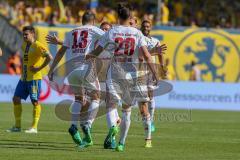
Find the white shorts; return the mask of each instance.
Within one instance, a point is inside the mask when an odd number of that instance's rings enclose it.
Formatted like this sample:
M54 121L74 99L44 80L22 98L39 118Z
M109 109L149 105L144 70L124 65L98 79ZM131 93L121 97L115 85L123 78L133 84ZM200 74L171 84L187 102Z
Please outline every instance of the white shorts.
M136 101L148 101L149 99L147 95L147 87L140 86L142 85L137 82L136 71L136 69L129 64L130 65L126 64L126 66L122 66L117 64L111 64L108 70L107 75L106 86L107 84L107 89L109 96L109 102L117 105L120 100L125 104L130 106L136 103Z
M79 93L79 89L80 90L84 88L87 92L89 92L94 91L92 90L98 91L100 90L100 86L99 81L96 74L94 67L94 63L93 62L90 62L82 64L77 68L75 69L68 75L68 81L71 88L74 93Z

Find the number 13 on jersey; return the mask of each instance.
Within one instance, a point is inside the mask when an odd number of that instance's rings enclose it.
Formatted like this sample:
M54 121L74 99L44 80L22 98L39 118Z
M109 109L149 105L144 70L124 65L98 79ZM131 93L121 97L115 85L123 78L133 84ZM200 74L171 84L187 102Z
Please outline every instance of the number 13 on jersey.
M72 33L73 37L73 42L72 49L82 49L86 48L88 41L88 31L84 30L81 31L77 30ZM80 37L79 35L80 32Z

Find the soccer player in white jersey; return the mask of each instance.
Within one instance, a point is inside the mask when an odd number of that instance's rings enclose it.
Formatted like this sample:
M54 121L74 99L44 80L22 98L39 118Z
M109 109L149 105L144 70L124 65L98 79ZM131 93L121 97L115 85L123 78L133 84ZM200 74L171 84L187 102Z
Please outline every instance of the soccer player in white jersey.
M114 27L103 35L100 39L97 48L86 56L87 59L92 58L99 55L104 49L110 46L115 46L114 50L111 51L111 54L113 54L112 63L108 71L107 79L107 83L109 91L111 98L111 104L112 110L117 107L119 99L122 99L123 103L122 108L123 113L122 114L122 120L120 126L120 138L119 143L116 149L118 151L124 151L125 142L130 124L130 110L132 109L129 107L135 103L131 99L133 97L126 97L126 94L129 95L128 90L123 90L126 92L118 92L115 86L119 86L124 89L129 86L128 79L117 80L112 76L117 73L111 72L115 69L119 69L114 71L124 71L124 73L129 73L127 77L132 77L136 74L137 70L131 70L131 72L128 71L129 68L122 68L117 65L123 64L130 65L135 63L139 59L139 55L137 54L136 50L140 49L142 53L145 60L154 76L154 79L158 80L156 76L156 72L153 65L152 66L151 56L148 51L146 45L143 34L135 28L129 26L131 14L130 8L126 6L119 4L118 9L119 26ZM109 132L105 141L112 138L118 131L117 126L116 128L117 119L115 115L111 115L109 119L111 126ZM139 89L138 93L141 94L141 92ZM131 100L129 102L127 98ZM114 114L116 112L110 112ZM143 99L146 97L142 97Z
M75 143L81 147L85 147L89 146L93 144L90 131L92 123L97 113L98 108L100 99L99 90L99 82L96 75L94 82L85 81L83 73L84 73L88 70L94 71L94 68L90 68L90 66L86 63L80 65L80 66L72 71L68 76L69 85L73 85L72 89L75 95L75 101L72 105L72 123L70 129L69 127L69 132L73 139ZM91 11L86 11L82 18L82 22L83 26L78 27L69 32L63 43L61 48L59 49L53 62L48 75L51 81L53 77L53 72L55 68L61 59L64 55L67 49L70 49L72 56L76 63L84 61L86 54L90 52L94 49L96 41L105 33L102 30L94 26L95 20L95 16ZM91 99L90 105L88 109L88 114L91 114L90 118L82 121L81 119L80 123L81 127L85 136L83 140L82 140L77 128L77 123L81 109L84 105L84 89L86 93L87 92ZM95 64L90 65L92 66Z
M106 79L106 72L108 69L112 55L106 50L104 50L100 55L98 58L99 58L96 62L96 67L98 79L101 81L101 80L105 81ZM46 38L46 40L48 43L58 45L56 44L63 45L63 41L59 39L56 35L47 35ZM112 27L113 26L109 23L105 21L101 23L100 28L101 29L105 32L111 29ZM104 148L107 149L114 149L116 148L116 144L115 137L112 137L112 139L111 143L105 144L104 143ZM117 110L113 110L114 113L115 111L115 116L119 118L118 119L117 124L120 124L121 120L121 119L118 114ZM107 94L105 99L106 105L107 110L109 107L109 97ZM109 119L110 113L110 111L109 110L106 114L106 118ZM110 128L111 126L109 125L112 125L108 123L108 127ZM106 121L109 122L109 120ZM96 42L95 44L97 44ZM106 87L107 89L107 86ZM87 108L87 105L86 106Z
M143 63L143 58L144 57L140 56L138 70L139 68L139 80L142 84L142 90L146 90L146 88L148 92L147 96L149 99L149 101L142 102L138 103L139 108L142 118L145 134L145 147L148 148L152 147L151 140L151 133L155 127L150 124L153 124L153 120L154 108L152 109L151 105L153 104L154 106L156 105L150 102L154 102L153 95L153 90L157 87L153 85L152 80L152 74L148 73L148 70L145 65L141 64ZM160 61L160 64L162 64L162 55L166 49L166 45L160 45L160 42L155 38L149 36L150 31L151 27L147 25L147 27L145 27L145 23L151 24L150 23L150 22L146 20L142 22L141 28L143 33L144 33L145 39L147 43L147 47L152 56L152 60L155 65L155 55L157 55ZM137 28L137 19L136 17L132 17L130 23L131 26ZM146 35L145 29L148 31Z
M167 48L165 44L161 45L158 39L155 38L150 36L150 32L152 27L151 22L147 20L144 20L141 25L141 30L144 36L148 38L146 38L148 49L150 50L154 48L154 46L158 46L158 49L156 50L154 50L151 52L155 55L157 55L160 65L160 73L162 78L164 79L166 76L166 69L164 65L163 59L163 55ZM153 91L156 87L152 82L152 77L151 72L148 76L147 82L148 94L150 100L148 104L149 114L150 112L151 126L151 131L153 132L155 131L154 120L155 102L154 98L153 97ZM157 64L156 63L156 58L154 55L152 58L153 63ZM157 51L158 53L159 54L155 54L153 53Z
M145 94L146 98L147 99L141 100L143 99L137 99L137 104L139 107L140 113L142 117L142 119L145 135L145 148L150 148L152 147L151 138L151 125L150 116L149 112L148 107L149 98L147 94ZM146 81L147 73L147 68L143 67L145 65L141 64L143 63L143 58L141 54L140 53L137 63L138 75L137 73L138 80L137 80L140 85L139 84L139 88L140 86L142 91L146 92L147 88L147 79ZM150 39L146 37L143 38L145 39L147 46L148 50L150 53L151 54L150 50L156 47L155 46L150 43ZM135 17L131 17L130 26L137 28L137 18Z

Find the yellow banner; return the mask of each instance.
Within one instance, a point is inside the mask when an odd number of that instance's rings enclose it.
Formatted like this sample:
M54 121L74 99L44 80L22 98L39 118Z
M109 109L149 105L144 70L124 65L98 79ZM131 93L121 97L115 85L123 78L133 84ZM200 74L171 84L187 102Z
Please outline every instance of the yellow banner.
M152 36L157 37L161 42L167 44L168 48L167 54L164 57L169 58L171 67L173 66L176 76L177 80L189 80L191 68L191 62L194 61L201 70L201 78L203 81L224 82L239 82L240 72L240 31L238 34L235 29L234 31L229 30L229 31L218 29L192 28L163 27L162 27L156 29L151 32ZM55 33L59 38L63 40L67 32L71 30L73 27L63 28L55 27L39 26L35 26L38 34L38 40L48 46L50 52L55 56L56 53L59 46L51 45L47 44L45 40L45 35ZM65 60L69 54L65 54L65 56L61 62L61 64L65 62ZM63 69L60 74L64 73Z
M191 62L194 61L201 70L201 78L203 81L224 82L239 82L240 66L240 53L239 49L240 43L240 32L232 31L231 30L227 31L219 29L190 28L162 27L157 30L154 30L150 33L160 39L162 44L164 43L167 44L168 48L167 54L165 56L170 59L170 64L173 66L177 79L182 80L189 80L191 68Z

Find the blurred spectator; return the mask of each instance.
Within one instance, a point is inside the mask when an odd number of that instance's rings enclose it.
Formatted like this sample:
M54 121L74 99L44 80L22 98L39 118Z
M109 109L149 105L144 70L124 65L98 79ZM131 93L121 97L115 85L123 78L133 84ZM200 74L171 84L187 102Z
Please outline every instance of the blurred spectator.
M43 14L42 14L40 9L38 8L34 8L33 15L33 21L36 23L42 23L44 21L43 16Z
M192 81L201 81L201 71L194 61L191 62L191 67L189 80Z
M49 18L52 12L52 9L50 5L48 0L44 0L43 16L45 21L47 21Z
M169 21L169 10L165 3L166 2L162 2L161 7L161 13L162 11L161 16L161 22L163 25L167 25Z
M72 15L71 8L69 7L65 7L66 21L67 24L74 24L76 22L73 16Z
M113 24L117 23L117 17L115 11L113 9L109 9L106 13L105 15L106 19L108 22Z
M58 22L59 16L59 12L55 11L50 15L48 22L49 26L54 26L58 24L59 24L59 20Z
M182 25L183 11L183 3L179 0L177 0L174 4L174 15L176 19L175 22L175 24L179 26Z
M21 58L18 52L17 53L10 56L7 62L7 73L13 75L20 75L21 73Z
M204 16L203 18L204 14L202 9L199 9L196 14L197 23L199 26L203 26L204 24Z
M217 1L209 0L162 0L161 9L161 24L164 25L190 26L209 27L232 28L240 28L240 1L228 0L221 0ZM0 0L0 14L6 17L14 25L20 29L25 25L36 23L47 23L51 26L61 23L64 24L73 24L77 25L80 24L81 14L83 12L89 7L89 0L73 0L69 1L65 0L49 1L51 0L33 1L29 0L21 1L12 1L8 0L6 1ZM116 5L115 1L106 1L102 0L96 1L93 0L90 9L96 14L97 24L99 24L104 21L107 21L113 24L117 23L117 17L114 9ZM137 0L128 0L132 2L134 7L133 15L139 19L144 20L148 20L155 24L155 22L157 11L157 1Z
M142 21L147 20L151 22L152 24L156 24L154 22L154 15L153 14L145 13L143 16L143 17Z
M100 23L106 21L112 24L116 24L117 22L117 17L115 11L115 10L109 8L104 6L102 6L96 11L97 13L96 12L96 17L98 21L98 23Z
M190 27L191 26L193 28L197 28L197 25L194 19L193 21L192 19Z
M4 2L6 3L0 3L0 14L1 14L7 18L10 18L9 12L10 8L8 4L9 3Z

